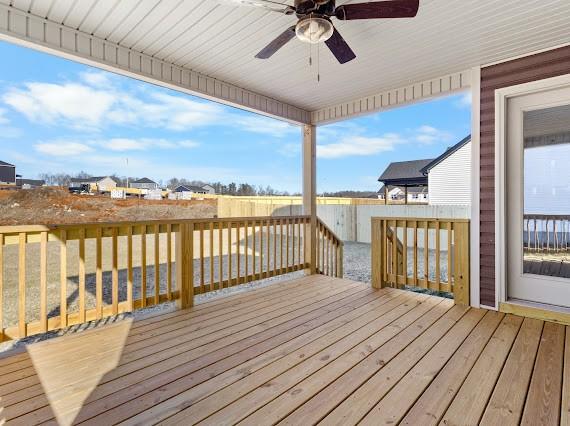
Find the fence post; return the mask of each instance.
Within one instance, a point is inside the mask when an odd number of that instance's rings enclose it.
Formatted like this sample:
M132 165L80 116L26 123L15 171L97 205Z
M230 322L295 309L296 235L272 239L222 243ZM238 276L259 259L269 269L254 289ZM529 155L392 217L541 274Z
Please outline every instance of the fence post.
M371 230L372 230L371 258L372 274L372 287L376 289L384 288L385 284L383 281L383 272L385 267L386 257L386 253L384 253L384 246L383 241L386 236L384 235L383 220L379 218L372 218Z
M469 267L470 263L469 258L469 222L456 222L454 225L454 290L453 288L455 304L468 306L470 303L470 290L469 286L470 274Z
M179 232L175 235L176 247L176 281L180 296L177 302L179 309L185 309L193 306L194 300L194 261L193 257L194 243L194 223L180 223L179 228Z

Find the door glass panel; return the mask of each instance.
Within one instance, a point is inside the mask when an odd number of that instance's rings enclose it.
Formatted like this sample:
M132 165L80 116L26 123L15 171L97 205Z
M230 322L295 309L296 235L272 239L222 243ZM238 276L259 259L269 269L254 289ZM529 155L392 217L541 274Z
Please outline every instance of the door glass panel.
M525 112L523 128L524 132L524 181L523 260L523 273L530 274L566 278L570 278L570 105L561 106Z

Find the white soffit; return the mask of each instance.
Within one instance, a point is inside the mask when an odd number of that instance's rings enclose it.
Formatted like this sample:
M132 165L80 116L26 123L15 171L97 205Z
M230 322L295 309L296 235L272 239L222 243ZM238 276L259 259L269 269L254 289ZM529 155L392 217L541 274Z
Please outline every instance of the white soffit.
M68 44L70 36L79 47L87 35L98 50L103 42L111 52L107 65L124 69L125 57L141 55L141 64L152 62L150 69L133 72L171 84L171 73L175 80L174 86L188 88L188 84L177 73L202 76L202 87L193 86L191 92L292 121L324 123L468 88L472 67L570 43L570 0L422 0L417 18L344 22L335 20L335 24L357 55L357 59L345 65L339 65L323 45L318 54L321 82L317 82L316 51L313 47L313 66L309 67L309 46L294 39L268 61L256 60L253 55L294 22L294 17L236 4L226 0L0 0L7 8L0 9L4 15L7 10L19 10L41 18L45 28L52 22L61 26L62 45ZM0 32L13 36L19 25L29 25L22 21L7 29L6 15L0 17ZM38 44L33 25L19 29L19 37ZM246 92L247 101L241 96L231 96L230 90ZM80 51L63 46L72 55L85 55ZM338 0L337 4L356 3L364 0ZM293 0L277 0L291 5Z

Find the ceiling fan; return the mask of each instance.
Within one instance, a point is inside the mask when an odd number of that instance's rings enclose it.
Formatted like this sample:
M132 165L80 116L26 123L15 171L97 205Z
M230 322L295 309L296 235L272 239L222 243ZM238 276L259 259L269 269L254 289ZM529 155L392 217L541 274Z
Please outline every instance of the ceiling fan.
M356 58L355 54L334 26L330 18L334 17L340 20L352 20L390 18L408 18L415 17L419 8L419 0L402 0L374 1L336 6L336 0L294 0L294 7L271 0L236 0L240 3L264 8L268 10L289 15L295 14L298 19L297 23L287 29L258 53L255 57L259 59L268 59L295 37L304 42L314 44L324 42L339 62L343 64Z

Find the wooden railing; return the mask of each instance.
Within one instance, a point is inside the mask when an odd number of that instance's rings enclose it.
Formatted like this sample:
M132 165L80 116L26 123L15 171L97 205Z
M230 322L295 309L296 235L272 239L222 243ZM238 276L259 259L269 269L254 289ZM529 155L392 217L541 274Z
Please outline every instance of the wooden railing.
M310 268L310 243L310 216L266 217L106 223L48 226L0 226L0 341L27 336L103 318L175 300L181 308L192 306L195 295ZM318 272L334 276L342 276L342 243L318 220L315 244L320 243L332 260L319 257Z
M316 267L317 273L340 278L343 277L344 273L343 256L344 244L320 219L317 223L316 252L317 256Z
M413 286L438 291L452 293L457 304L469 305L469 221L458 219L377 218L372 218L372 283L375 288Z
M523 238L524 250L528 252L545 253L549 252L554 253L566 253L570 251L570 216L566 215L524 215L523 228Z

